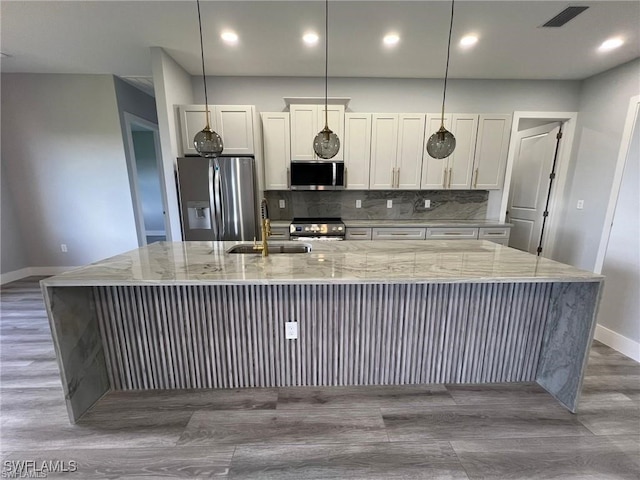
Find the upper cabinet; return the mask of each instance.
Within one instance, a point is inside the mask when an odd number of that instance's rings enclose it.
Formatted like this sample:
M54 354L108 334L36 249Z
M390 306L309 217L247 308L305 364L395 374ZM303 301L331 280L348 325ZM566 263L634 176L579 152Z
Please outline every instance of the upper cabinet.
M264 156L265 190L284 190L290 188L289 177L289 171L291 155L290 148L290 115L288 112L266 113L261 113L262 125L263 149Z
M255 154L254 143L253 121L255 110L254 106L244 105L225 106L220 105L209 105L210 127L221 136L224 146L223 155L251 155ZM198 155L193 143L194 136L205 127L205 105L181 105L179 110L183 155Z
M291 161L310 161L319 160L313 149L313 141L317 134L324 128L325 122L325 104L319 105L290 104L290 111L291 133ZM344 143L345 121L345 109L344 105L328 105L327 109L328 123L330 129L339 136L341 147L337 154L332 160L344 161Z
M429 156L425 147L421 189L501 189L503 185L511 125L511 115L495 114L453 114L445 116L445 127L453 133L456 138L456 147L452 155L444 159L435 159ZM426 140L440 128L440 115L427 115Z
M500 115L494 114L488 115L480 114L479 119L478 137L477 139L472 183L471 188L484 190L501 189L503 185L506 166L507 154L510 137L511 121L511 115Z
M369 176L371 152L371 139L372 115L365 113L345 113L345 132L343 145L345 168L345 189L364 190L369 189Z
M442 159L434 159L426 152L426 140L441 127L441 115L431 114L427 117L427 124L421 186L422 189L470 189L474 162L478 124L478 115L470 114L459 114L445 115L445 127L452 132L456 139L456 147L454 151L449 157Z
M369 189L402 189L407 190L420 188L420 176L422 165L422 152L424 141L425 114L372 114L371 162L369 184Z

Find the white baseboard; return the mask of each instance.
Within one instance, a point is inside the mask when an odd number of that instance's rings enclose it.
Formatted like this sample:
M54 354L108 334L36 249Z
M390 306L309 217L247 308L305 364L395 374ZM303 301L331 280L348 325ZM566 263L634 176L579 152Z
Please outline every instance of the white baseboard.
M74 269L79 267L28 267L11 272L4 273L0 275L0 285L2 285L32 276L48 276L57 275L70 270Z
M636 361L640 362L640 343L623 336L616 332L600 325L597 325L594 337L595 339L616 350L626 356Z

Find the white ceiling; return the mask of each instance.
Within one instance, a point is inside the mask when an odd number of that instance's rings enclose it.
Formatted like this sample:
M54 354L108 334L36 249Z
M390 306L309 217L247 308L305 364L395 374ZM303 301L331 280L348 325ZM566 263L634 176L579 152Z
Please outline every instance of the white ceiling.
M456 78L502 79L583 79L640 56L640 1L501 1L457 0L455 13L450 76ZM160 1L50 1L3 0L0 4L1 37L0 51L12 55L0 62L1 72L76 73L93 73L151 77L150 46L161 46L192 75L201 74L196 0ZM329 6L329 75L351 77L395 77L442 78L444 71L450 10L450 1L363 1L331 0ZM324 76L324 1L221 1L201 0L208 75ZM591 7L561 28L538 28L569 5L585 5ZM626 43L620 48L607 54L597 53L597 47L610 36L622 36ZM474 49L463 51L456 45L461 35L475 32L481 39ZM231 28L240 35L240 43L233 47L226 45L218 38L223 28ZM316 48L305 47L300 40L306 30L315 30L322 35L320 43ZM392 30L401 36L401 42L393 49L383 48L381 37Z

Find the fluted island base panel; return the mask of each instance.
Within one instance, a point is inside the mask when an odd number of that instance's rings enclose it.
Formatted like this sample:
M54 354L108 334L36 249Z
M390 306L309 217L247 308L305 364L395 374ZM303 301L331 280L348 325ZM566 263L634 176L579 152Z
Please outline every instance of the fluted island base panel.
M94 377L64 377L71 420L75 421L90 405L87 399L97 399L108 390L357 385L448 383L538 382L573 412L576 408L586 356L593 333L594 318L600 282L569 283L350 284L304 285L117 286L107 287L51 288L61 326L84 323L86 331L99 330L101 342L91 344L90 366L83 369ZM58 327L56 342L59 348L72 348L61 337L77 338L77 331ZM298 322L298 340L285 339L285 322ZM95 315L87 317L72 305L89 302ZM64 364L60 370L78 371L78 367ZM72 350L77 352L87 345L76 343ZM109 382L91 380L96 376Z

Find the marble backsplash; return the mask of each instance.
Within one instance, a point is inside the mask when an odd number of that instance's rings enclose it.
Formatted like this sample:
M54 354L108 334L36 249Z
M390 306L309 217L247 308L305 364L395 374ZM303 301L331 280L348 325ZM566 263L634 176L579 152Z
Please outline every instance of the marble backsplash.
M380 190L366 191L346 190L342 191L265 191L265 197L268 202L271 220L287 220L296 217L339 217L345 220L365 220L369 219L382 220L410 220L414 219L435 220L478 220L486 218L487 204L489 192L484 190L454 191L402 191L396 190L384 191ZM279 200L285 200L285 208L279 208ZM393 200L393 208L387 208L387 200ZM424 208L425 200L431 200L430 208ZM361 200L362 208L356 208L356 200Z

